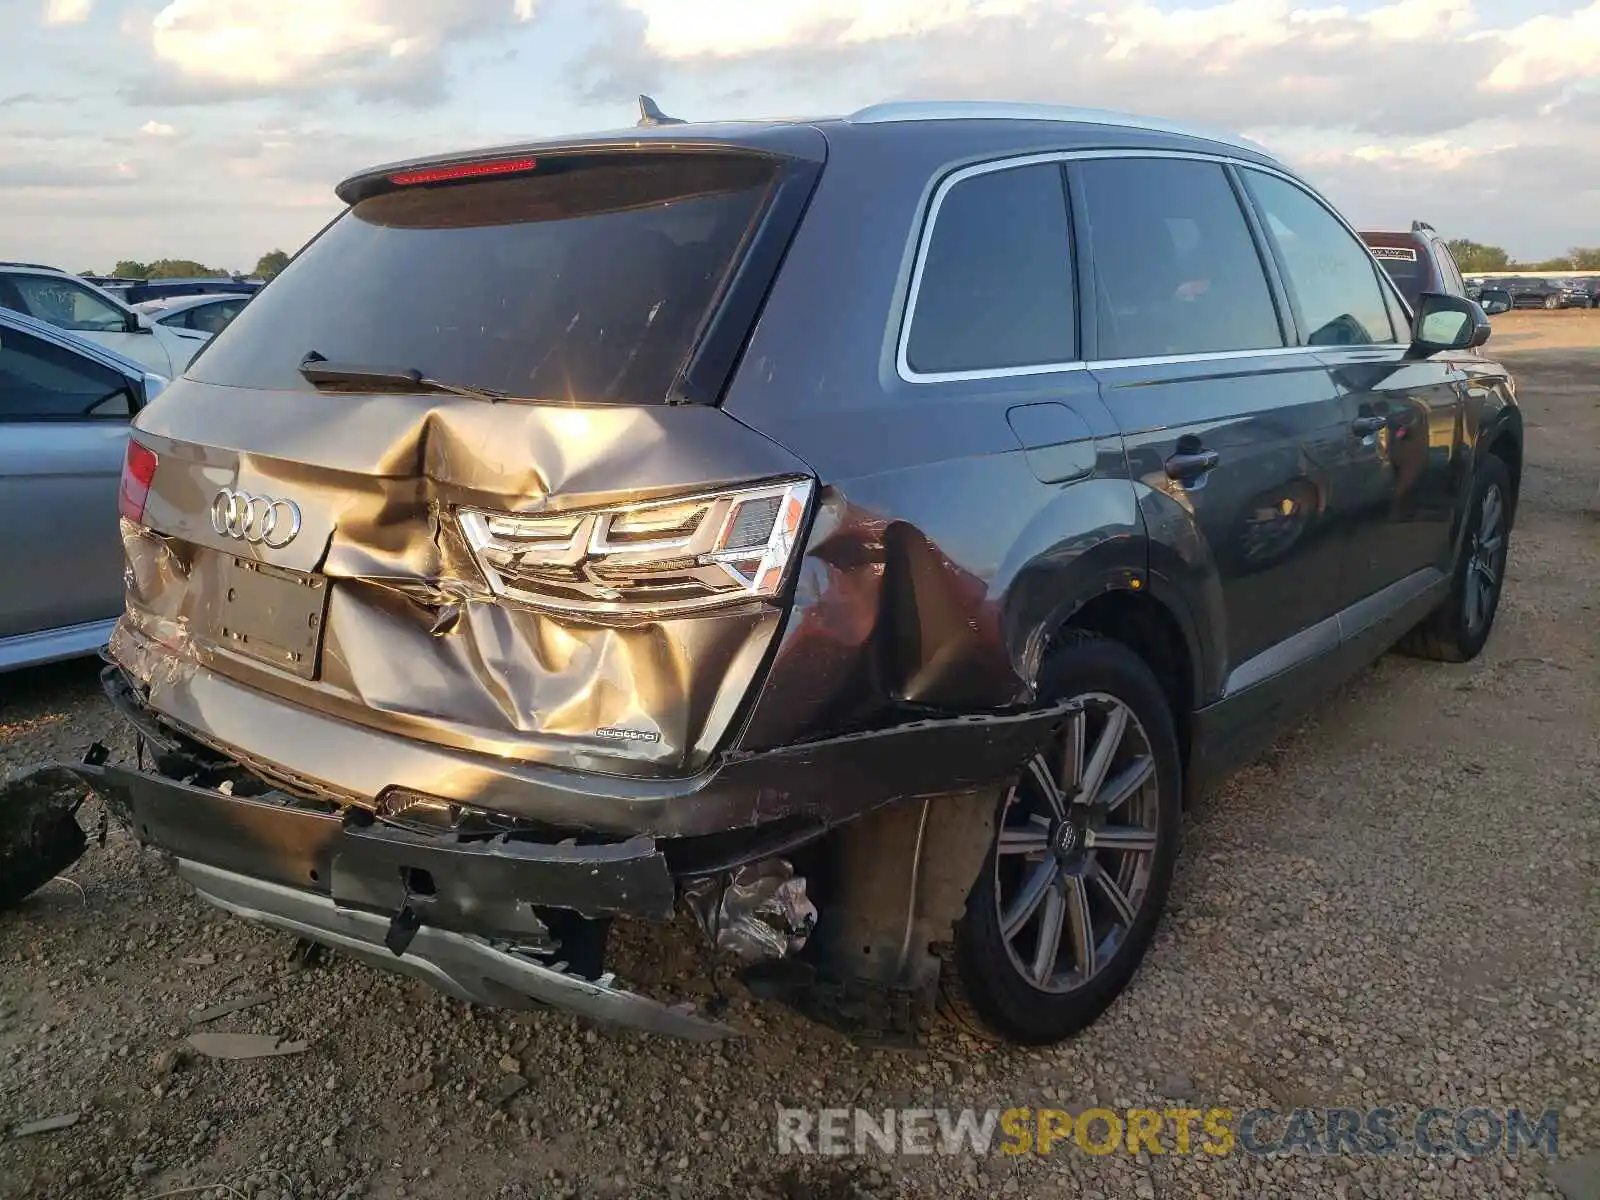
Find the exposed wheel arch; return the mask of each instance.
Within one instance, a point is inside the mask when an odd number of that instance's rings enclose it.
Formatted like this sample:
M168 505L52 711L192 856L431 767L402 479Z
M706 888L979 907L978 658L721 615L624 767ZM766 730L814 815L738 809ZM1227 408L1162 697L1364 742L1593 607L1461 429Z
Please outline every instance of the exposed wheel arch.
M1202 701L1195 652L1177 615L1163 602L1145 591L1126 588L1109 590L1097 595L1072 612L1050 638L1050 646L1072 631L1090 632L1125 645L1141 658L1156 677L1167 700L1178 737L1183 768L1187 772L1190 756L1191 715Z

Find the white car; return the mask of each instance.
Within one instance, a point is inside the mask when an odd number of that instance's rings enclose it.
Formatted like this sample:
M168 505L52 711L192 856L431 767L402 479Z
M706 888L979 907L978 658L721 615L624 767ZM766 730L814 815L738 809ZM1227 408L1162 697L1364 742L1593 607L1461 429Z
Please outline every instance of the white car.
M138 362L157 374L170 378L180 376L204 340L180 337L176 331L156 324L101 289L67 272L36 264L0 263L0 307L11 309L72 332Z
M154 325L170 331L180 338L202 344L224 328L250 299L250 295L213 293L159 298L133 304L133 309Z

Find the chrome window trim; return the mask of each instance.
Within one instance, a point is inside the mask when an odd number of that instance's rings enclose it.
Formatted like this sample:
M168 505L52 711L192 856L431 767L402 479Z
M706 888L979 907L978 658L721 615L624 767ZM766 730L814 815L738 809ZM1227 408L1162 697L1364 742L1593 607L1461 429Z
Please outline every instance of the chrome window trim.
M875 104L856 111L843 119L850 124L874 124L944 120L985 120L1038 121L1126 128L1191 137L1271 156L1266 148L1242 136L1225 131L1111 110L1036 103L995 101L907 101Z
M957 169L940 181L922 224L910 285L901 310L896 355L896 371L903 382L916 384L1005 379L1099 368L1163 365L1318 352L1318 347L1304 345L1101 360L1084 358L1062 362L944 372L917 372L908 361L908 343L930 243L946 195L963 181L989 173L1049 163L1120 158L1161 158L1209 162L1224 166L1247 167L1278 176L1306 191L1326 209L1334 211L1292 175L1273 167L1221 153L1192 150L1091 149L1087 150L1037 152L985 161ZM1340 224L1354 235L1348 222L1334 213Z

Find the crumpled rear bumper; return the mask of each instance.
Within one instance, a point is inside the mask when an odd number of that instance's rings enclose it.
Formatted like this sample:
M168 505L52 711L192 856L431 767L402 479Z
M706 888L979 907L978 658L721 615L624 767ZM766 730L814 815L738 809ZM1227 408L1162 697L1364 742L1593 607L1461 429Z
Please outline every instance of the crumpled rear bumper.
M372 965L416 976L460 999L497 1007L555 1006L641 1030L688 1038L719 1038L733 1031L722 1023L620 988L610 975L592 981L564 970L538 908L557 907L596 917L624 913L661 919L671 917L676 890L664 856L648 836L600 845L550 844L496 837L476 841L348 820L347 816L274 792L248 799L193 785L148 771L85 763L71 768L142 841L170 855L177 871L206 900L239 915L344 951Z

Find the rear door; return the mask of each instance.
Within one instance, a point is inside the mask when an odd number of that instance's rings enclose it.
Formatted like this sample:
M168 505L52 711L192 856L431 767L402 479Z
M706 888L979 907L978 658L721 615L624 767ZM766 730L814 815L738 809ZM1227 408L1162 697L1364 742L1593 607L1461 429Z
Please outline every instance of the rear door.
M0 562L6 565L0 580L0 638L116 617L122 604L121 546L117 520L117 487L134 400L131 384L121 373L31 334L0 326Z
M1339 608L1348 608L1344 636L1382 641L1448 568L1457 490L1466 479L1461 453L1461 390L1465 377L1449 353L1417 358L1389 283L1359 238L1318 197L1286 177L1248 168L1241 173L1256 202L1307 343L1325 364L1354 416L1344 445L1350 461L1345 476L1351 518L1344 532Z
M1186 575L1185 590L1214 606L1202 619L1224 630L1226 692L1237 692L1327 656L1338 646L1332 615L1341 584L1334 483L1345 449L1350 411L1314 352L1295 347L1273 278L1226 167L1198 157L1085 157L1070 172L1089 247L1095 351L1089 366L1121 427L1154 542L1179 548L1183 561L1151 567Z

